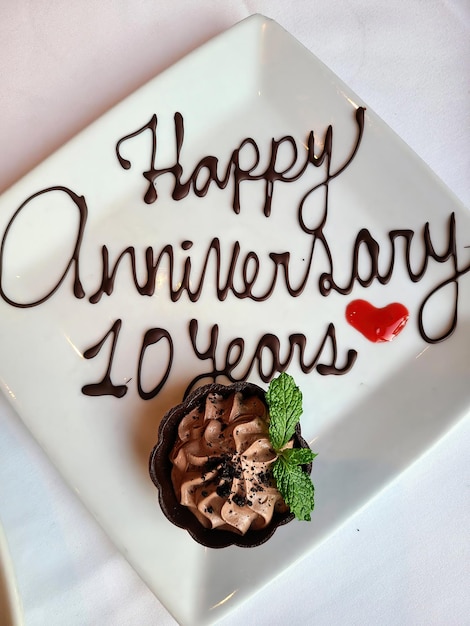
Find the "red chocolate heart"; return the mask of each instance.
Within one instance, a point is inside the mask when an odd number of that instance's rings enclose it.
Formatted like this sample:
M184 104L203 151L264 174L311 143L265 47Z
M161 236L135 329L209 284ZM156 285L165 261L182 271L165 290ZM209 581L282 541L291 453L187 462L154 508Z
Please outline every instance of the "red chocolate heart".
M382 308L377 308L368 302L360 299L350 302L346 309L346 319L354 328L360 332L368 339L373 342L383 342L390 341L396 337L403 329L407 322L409 317L409 313L405 306L400 303L392 303Z

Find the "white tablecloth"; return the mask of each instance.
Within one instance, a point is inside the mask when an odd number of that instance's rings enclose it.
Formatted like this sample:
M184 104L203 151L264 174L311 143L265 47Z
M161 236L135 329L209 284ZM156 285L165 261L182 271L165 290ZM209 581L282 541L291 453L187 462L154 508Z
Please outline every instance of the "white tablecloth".
M171 0L83 0L79 2L52 0L0 2L0 188L1 192L101 113L197 46L254 12L276 19L333 70L420 155L470 209L470 5L468 0L336 0ZM292 569L288 570L222 622L225 626L238 624L395 625L449 625L470 623L470 466L470 419L466 419L329 539ZM4 399L0 397L0 516L10 545L26 626L139 626L170 625L176 623L114 547L68 488Z

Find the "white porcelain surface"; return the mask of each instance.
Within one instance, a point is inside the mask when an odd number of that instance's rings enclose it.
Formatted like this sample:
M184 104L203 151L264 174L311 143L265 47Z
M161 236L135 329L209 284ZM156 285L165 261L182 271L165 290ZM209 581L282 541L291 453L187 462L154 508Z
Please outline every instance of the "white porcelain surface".
M168 297L168 278L160 274L157 292L151 299L138 294L123 263L114 292L94 305L87 300L100 283L101 246L106 243L114 258L129 245L135 246L139 265L148 245L158 253L167 243L174 246L178 269L182 267L181 242L192 240L191 259L197 269L212 238L218 236L226 253L239 240L243 254L254 250L262 260L261 280L269 276L269 252L291 252L291 267L304 268L311 239L299 229L296 210L303 194L325 170L310 172L296 184L275 183L273 210L268 219L262 213L262 183L242 183L241 210L238 216L231 210L232 191L211 189L206 197L172 201L164 178L158 179L159 200L150 206L141 201L147 184L141 174L149 164L150 135L123 144L122 153L133 162L130 170L121 169L114 152L117 140L143 126L156 112L159 122L161 167L174 160L173 113L182 112L186 131L181 161L190 168L204 155L215 154L223 165L243 138L253 136L266 159L272 137L294 136L299 147L312 129L319 143L329 123L334 129L332 168L345 161L355 140L355 108L366 105L314 57L274 22L255 15L204 46L139 90L65 146L2 196L0 203L1 233L19 206L31 195L50 186L65 186L87 199L88 215L80 258L80 273L87 298L73 297L71 272L53 298L33 308L17 308L0 301L1 376L4 390L27 426L77 494L158 597L182 624L201 624L214 621L328 536L454 425L470 406L467 358L470 345L470 280L466 274L459 281L459 318L456 332L442 344L430 345L420 337L416 322L420 304L432 289L452 274L452 263L430 263L424 279L412 284L398 260L391 283L385 286L355 287L350 296L320 296L317 287L318 274L328 268L320 254L305 291L297 298L288 297L280 278L274 296L262 304L235 298L231 293L223 303L214 299L211 265L201 300L191 304L185 296L173 304ZM284 350L290 333L305 333L308 356L318 349L329 321L336 326L339 365L351 347L359 353L353 369L343 377L300 373L295 356L289 369L304 392L303 432L318 454L314 468L317 502L312 524L293 523L277 531L268 543L254 550L204 550L180 530L170 525L161 513L147 473L147 458L156 438L159 416L178 400L190 380L208 365L195 357L188 338L188 322L193 318L199 321L198 348L205 350L212 324L219 324L218 368L231 339L243 336L248 356L262 334L277 334ZM459 270L470 263L470 216L416 156L367 108L364 137L350 168L330 183L328 218L325 230L337 270L346 278L351 266L351 247L360 229L367 227L385 250L389 230L410 228L418 234L428 221L437 252L446 246L445 226L452 211L456 214ZM77 227L77 212L60 192L41 196L34 208L23 211L6 240L3 287L11 298L21 302L38 298L55 284L70 255ZM344 311L348 301L362 296L380 306L399 300L410 310L410 322L391 344L371 344L345 323ZM151 327L165 328L173 338L174 358L169 378L161 393L148 402L140 398L136 388L138 358L143 334ZM129 386L124 398L84 396L80 388L104 376L110 345L109 339L97 357L85 361L83 351L98 343L118 317L122 322L111 374L114 383ZM151 389L165 368L166 352L149 349L144 364L143 389ZM437 333L449 318L453 291L431 306L427 326ZM324 211L324 200L316 195L308 216ZM415 259L418 264L423 250L418 244ZM254 369L249 380L260 382Z

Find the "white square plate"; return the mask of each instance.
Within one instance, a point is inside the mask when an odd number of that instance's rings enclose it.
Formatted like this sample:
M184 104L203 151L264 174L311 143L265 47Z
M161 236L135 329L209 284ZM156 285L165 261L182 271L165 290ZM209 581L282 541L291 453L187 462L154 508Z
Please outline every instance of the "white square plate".
M75 138L0 198L1 261L0 373L4 391L29 429L110 537L181 624L209 624L310 550L438 440L470 407L468 356L470 347L470 216L418 158L368 108L361 136L357 117L365 104L279 25L261 16L253 16L207 44L133 94ZM146 470L162 414L179 401L193 378L225 370L228 353L233 378L245 378L265 386L273 368L271 336L279 337L279 362L287 364L290 343L294 346L288 368L304 393L303 433L318 454L313 471L317 505L311 523L291 522L258 548L203 549L184 531L172 526L159 510L156 493ZM258 180L241 180L238 214L233 208L235 189L234 165L225 189L212 185L202 197L191 186L186 197L176 200L171 197L175 179L171 172L154 180L158 198L152 203L143 202L150 183L143 174L149 170L172 167L176 161L175 112L185 120L179 159L183 183L204 156L218 157L218 171L221 177L237 148L240 168L249 170L256 160L254 145L259 148L259 162L250 175ZM409 322L393 342L371 343L346 322L345 307L355 299L366 299L378 307L400 301L410 312ZM128 251L116 271L115 287L96 301L106 254L112 269L120 253L132 245L135 254L136 280L142 286L148 279L145 250L151 248L155 260L163 253L158 271L148 283L156 288L152 296L142 295L135 286ZM310 163L296 181L277 180L271 188L263 177L273 153L273 138L280 142L275 166L286 178L299 171L306 160L309 131L315 134L315 152L331 155L317 166ZM377 274L384 275L391 268L389 281L372 280L369 287L354 279L346 293L320 293L324 273L331 273L336 286L347 287L356 274L365 283L373 270L370 251L378 244ZM108 378L124 395L91 396L82 392L83 387ZM220 241L220 286L235 271L224 299L217 292L215 238ZM339 370L356 354L352 367L341 375L320 375L316 365L335 363ZM177 292L187 269L190 292L202 285L201 297L192 302L186 289L172 300L170 291ZM405 230L410 239L409 265L421 280L412 281L405 262ZM209 350L214 325L218 326L214 359L196 356ZM299 336L305 337L304 372L300 366ZM357 273L352 272L355 242L360 240ZM196 177L196 188L202 188L208 176L205 169ZM190 320L197 320L197 337L191 345ZM156 146L148 125L156 114ZM332 336L324 341L329 326L336 331L336 356ZM263 212L266 197L272 195L271 215ZM331 151L324 143L328 127L332 126ZM290 295L285 285L305 288ZM139 363L145 335L149 341Z

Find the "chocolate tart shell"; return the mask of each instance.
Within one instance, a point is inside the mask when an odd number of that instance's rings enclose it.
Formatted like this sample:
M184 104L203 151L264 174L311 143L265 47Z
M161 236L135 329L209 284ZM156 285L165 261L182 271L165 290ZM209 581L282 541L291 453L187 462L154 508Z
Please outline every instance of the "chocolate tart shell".
M164 416L160 424L158 440L150 455L149 470L151 478L158 490L158 497L161 508L168 520L177 526L187 530L194 540L207 547L214 548L221 548L233 545L244 547L254 547L260 545L268 540L279 526L286 524L294 519L294 515L288 511L284 513L274 513L272 521L266 528L258 530L249 530L244 536L229 531L205 528L187 507L181 505L176 496L171 479L172 465L170 458L171 452L176 442L178 431L178 426L184 416L194 409L204 405L209 393L215 393L225 397L240 391L246 397L258 396L266 406L265 391L253 383L239 382L231 385L209 384L198 388L189 395L185 401L169 410ZM308 443L302 438L298 424L294 437L294 447L309 448ZM312 463L301 467L305 472L311 474Z

